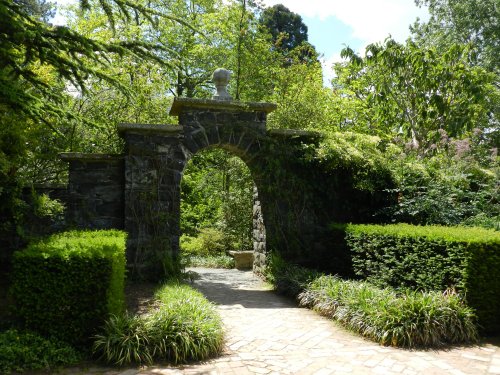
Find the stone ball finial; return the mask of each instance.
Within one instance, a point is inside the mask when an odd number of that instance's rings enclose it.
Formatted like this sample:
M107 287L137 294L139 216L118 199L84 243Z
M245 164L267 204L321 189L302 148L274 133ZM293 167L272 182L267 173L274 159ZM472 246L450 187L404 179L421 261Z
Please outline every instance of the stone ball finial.
M232 71L227 70L222 68L219 68L214 71L212 79L216 87L217 93L213 97L213 99L218 100L232 100L232 98L227 91L227 86L231 77Z

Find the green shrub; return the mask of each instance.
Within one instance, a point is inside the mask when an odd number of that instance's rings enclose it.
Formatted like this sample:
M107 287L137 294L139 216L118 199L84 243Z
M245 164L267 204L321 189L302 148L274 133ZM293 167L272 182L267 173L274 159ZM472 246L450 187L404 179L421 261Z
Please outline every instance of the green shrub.
M193 256L188 256L186 260L187 266L195 267L218 268L231 269L235 267L235 262L233 257L226 255L209 255L203 256L191 255Z
M426 226L422 227L403 224L385 226L367 225L350 225L346 227L346 241L353 254L353 266L356 274L373 283L383 287L387 286L416 289L427 291L443 291L450 287L456 288L466 299L468 305L475 309L479 323L486 333L500 332L500 256L500 232L478 228Z
M275 254L272 254L268 264L264 272L264 276L267 281L272 284L275 290L279 293L295 298L305 289L310 282L320 275L318 272L288 263L279 256Z
M180 246L183 253L191 255L216 255L224 253L227 247L226 242L226 238L223 232L214 228L202 228L197 237L191 237L183 234L180 239Z
M479 138L473 139L453 140L440 130L442 140L437 144L437 148L422 158L418 152L397 148L386 157L394 178L397 182L397 187L391 191L398 196L398 201L379 212L393 222L402 222L421 225L454 225L479 226L500 229L499 173L498 162L491 153L481 155L485 150L485 142ZM469 150L462 155L456 153L456 146L461 143L464 151Z
M348 328L384 345L390 345L404 347L436 347L448 344L476 343L478 337L472 310L464 305L459 296L453 293L406 291L398 293L388 288L381 289L367 282L355 281L345 281L333 276L321 276L310 283L306 290L300 294L299 299L301 305L313 308L323 314L343 324Z
M94 344L94 351L102 357L105 361L120 365L132 363L145 364L151 364L154 360L167 361L174 364L181 363L191 360L203 360L220 353L222 349L223 339L222 322L214 306L204 298L202 294L185 285L171 282L162 287L156 294L159 306L156 310L146 315L140 316L121 315L110 318L105 324L103 332L97 335Z
M5 374L13 372L21 372L29 370L42 370L49 371L60 366L75 365L80 359L79 353L65 343L54 340L48 340L32 333L22 332L15 330L9 330L4 332L0 333L0 373Z
M10 292L14 300L14 314L25 327L47 336L52 336L75 345L83 345L110 314L118 314L123 311L124 303L125 247L125 233L118 231L76 231L61 233L31 244L24 250L15 253L13 259L12 284Z

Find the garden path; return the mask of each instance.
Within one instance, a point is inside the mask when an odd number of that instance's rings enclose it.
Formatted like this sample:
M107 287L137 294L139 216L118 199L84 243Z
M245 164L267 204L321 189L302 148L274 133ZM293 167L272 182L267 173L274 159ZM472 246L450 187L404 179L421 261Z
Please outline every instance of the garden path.
M455 348L447 350L434 351L406 350L380 346L349 332L327 319L307 309L299 308L291 301L272 292L268 286L250 272L245 271L196 268L191 270L199 274L199 278L193 281L194 286L203 292L207 298L217 304L225 325L227 335L224 356L204 363L174 368L156 366L142 369L113 370L103 372L108 375L199 374L361 374L423 374L427 375L440 374L500 374L500 345L487 342L480 346ZM87 369L87 373L97 373L99 369Z

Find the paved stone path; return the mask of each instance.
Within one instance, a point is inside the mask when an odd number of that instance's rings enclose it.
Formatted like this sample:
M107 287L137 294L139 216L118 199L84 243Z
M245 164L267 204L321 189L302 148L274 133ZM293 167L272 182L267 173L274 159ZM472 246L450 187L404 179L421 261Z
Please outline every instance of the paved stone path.
M176 368L154 367L150 368L106 371L105 374L135 375L172 374L315 374L403 374L407 375L418 374L432 375L437 374L500 374L500 346L489 343L479 346L437 351L412 351L380 346L350 333L329 320L307 309L298 308L289 300L276 295L259 279L250 272L231 270L216 270L197 268L193 270L201 276L193 284L218 306L227 332L225 353L222 357L205 363Z

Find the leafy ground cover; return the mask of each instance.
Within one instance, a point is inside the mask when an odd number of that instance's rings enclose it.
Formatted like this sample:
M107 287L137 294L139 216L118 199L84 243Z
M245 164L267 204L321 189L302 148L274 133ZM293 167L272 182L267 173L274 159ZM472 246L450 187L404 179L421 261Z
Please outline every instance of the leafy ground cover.
M274 257L265 275L278 292L298 298L300 304L314 309L322 314L339 322L347 328L381 344L408 348L421 347L438 347L448 344L456 344L475 343L478 339L475 315L471 309L465 305L461 297L452 291L446 293L403 290L399 291L389 288L380 288L367 282L360 281L344 280L334 276L328 276L294 265L289 264L278 257Z
M29 370L37 370L52 371L58 367L72 365L76 364L81 358L81 354L67 344L53 339L49 340L33 333L19 331L14 329L11 329L0 333L0 374L7 374L13 372L21 372Z
M102 333L95 336L94 351L100 358L109 363L120 365L133 363L140 364L150 364L156 361L166 361L173 364L182 363L191 360L203 360L221 353L223 342L223 331L220 317L212 304L204 298L201 293L184 284L169 282L156 292L157 307L147 314L141 315L133 315L127 314L111 317L106 323Z
M478 335L473 310L465 305L459 295L451 291L445 293L412 291L408 290L401 292L388 288L379 288L367 282L360 281L344 280L334 276L321 276L310 283L307 287L298 297L300 304L313 309L354 331L383 345L388 345L411 348L420 347L438 347L448 344L466 344L478 342Z

